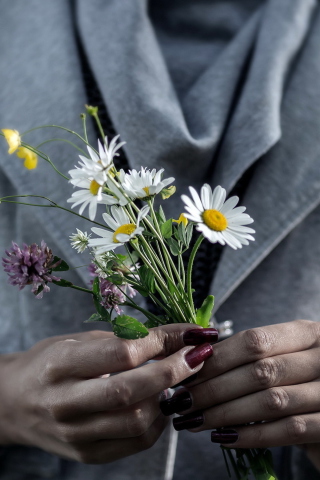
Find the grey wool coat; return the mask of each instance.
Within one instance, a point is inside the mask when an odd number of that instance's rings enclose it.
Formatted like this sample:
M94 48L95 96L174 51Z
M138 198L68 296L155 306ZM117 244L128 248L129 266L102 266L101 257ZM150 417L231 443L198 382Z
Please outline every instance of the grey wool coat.
M188 184L198 188L205 182L222 185L229 192L251 165L257 165L243 200L249 214L255 219L256 242L237 252L225 247L210 289L216 297L215 315L218 321L232 319L237 331L260 325L273 324L303 318L319 321L320 308L320 4L315 0L233 0L222 2L211 0L77 0L71 3L65 0L36 0L8 2L0 0L0 127L23 131L40 124L61 124L76 130L80 128L79 115L86 101L75 31L84 49L116 130L126 142L125 151L131 167L164 167L168 176L175 176L179 193L186 193ZM20 446L5 447L0 450L0 480L52 479L175 480L227 478L219 448L210 444L208 431L200 434L181 433L176 448L168 430L151 450L108 465L88 466L62 460L39 449ZM20 293L7 285L4 273L0 271L0 352L4 353L26 349L47 336L87 329L82 323L93 311L80 293L67 294L63 289L56 289L39 302L27 290ZM77 227L85 230L90 227L75 217L51 210L1 204L0 209L0 256L12 241L30 243L45 240L55 252L76 266L83 262L69 245L68 237ZM46 195L64 206L71 189L42 162L34 172L23 170L17 157L8 157L3 141L0 146L0 196L18 193ZM303 454L295 448L276 454L283 479L320 478ZM75 151L53 142L47 149L61 171L66 172L77 162ZM28 137L30 143L36 144L51 136L48 131L36 131ZM176 218L182 207L179 197L166 208ZM86 274L77 269L72 275L74 282L86 282Z

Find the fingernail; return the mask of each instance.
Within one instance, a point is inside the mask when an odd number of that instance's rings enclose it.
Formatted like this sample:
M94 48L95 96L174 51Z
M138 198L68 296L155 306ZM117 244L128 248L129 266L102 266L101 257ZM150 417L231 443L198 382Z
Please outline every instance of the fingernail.
M196 428L202 425L204 421L203 413L199 412L192 412L192 413L179 417L173 419L173 426L177 432L186 429L191 429Z
M160 408L163 414L167 416L189 409L192 405L192 401L190 393L188 391L184 391L175 395L169 399L160 402Z
M212 346L208 343L204 343L206 344L196 346L196 347L187 353L185 357L186 361L191 369L195 368L196 367L202 363L203 361L212 356L213 352Z
M177 387L185 385L190 383L195 380L198 376L198 373L196 373L188 377L182 381L171 387L172 388L177 388Z
M186 331L183 335L183 340L186 345L196 345L206 343L210 343L210 344L218 342L218 331L214 328L198 328L196 329L191 329Z
M238 433L234 430L230 429L223 429L225 430L216 431L212 431L211 434L211 440L213 443L226 444L231 444L235 443L238 439L239 437Z

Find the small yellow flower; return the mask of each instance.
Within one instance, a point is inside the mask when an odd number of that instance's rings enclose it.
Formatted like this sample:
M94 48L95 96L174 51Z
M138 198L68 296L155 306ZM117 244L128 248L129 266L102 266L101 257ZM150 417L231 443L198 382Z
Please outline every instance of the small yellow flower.
M188 223L188 219L185 217L183 213L179 216L179 219L177 220L173 219L172 221L177 223L180 224L182 222L184 225L186 227Z
M37 167L37 163L38 161L37 156L34 152L30 150L25 147L20 147L17 152L17 157L25 159L24 163L24 167L28 169L29 170L35 169Z
M21 144L21 139L18 131L17 130L7 129L2 129L2 131L7 142L9 146L9 148L8 153L11 154L15 152Z

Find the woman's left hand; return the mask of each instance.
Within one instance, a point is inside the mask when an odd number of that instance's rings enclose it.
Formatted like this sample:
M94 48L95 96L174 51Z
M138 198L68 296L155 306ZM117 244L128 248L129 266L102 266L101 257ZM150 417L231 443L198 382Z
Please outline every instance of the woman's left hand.
M170 399L163 402L162 407L166 414L177 413L184 415L173 420L175 428L179 430L187 429L196 432L208 429L216 429L212 434L212 441L238 448L259 448L299 444L317 444L320 440L320 323L302 320L258 328L241 332L214 346L214 354L205 364L195 380L184 389L179 391Z

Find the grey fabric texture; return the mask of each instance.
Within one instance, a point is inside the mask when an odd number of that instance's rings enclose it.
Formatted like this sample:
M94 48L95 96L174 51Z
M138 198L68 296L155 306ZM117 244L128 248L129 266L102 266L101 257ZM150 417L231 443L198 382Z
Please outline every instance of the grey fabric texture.
M318 321L320 308L320 246L318 241L320 226L320 145L318 140L320 128L320 8L316 0L217 1L147 0L77 0L75 4L80 38L116 129L127 143L125 149L131 167L164 167L168 176L174 175L179 193L186 193L189 184L198 187L206 181L214 186L219 183L229 191L251 164L258 162L244 202L255 219L256 243L237 252L225 249L211 288L216 297L217 320L233 319L236 331L255 326L289 321L301 317ZM61 124L76 130L80 128L79 114L86 102L74 32L70 4L64 0L16 2L0 1L1 14L0 21L0 127L23 131L37 124ZM89 328L81 323L93 311L83 294L67 292L57 289L38 302L26 290L20 293L6 284L5 274L0 271L1 318L0 352L4 353L28 348L44 337ZM164 479L168 439L167 431L150 451L104 466L81 465L63 460L36 449L21 447L2 448L0 458L0 480L19 480L50 478L61 480L106 478L112 480ZM62 255L74 266L84 262L69 245L68 236L77 228L88 229L89 225L74 216L47 209L0 205L1 255L12 240L30 243L44 238L58 255ZM64 205L72 190L42 162L35 172L23 171L16 157L8 157L3 141L0 146L0 194L29 193L43 194ZM184 431L178 444L174 480L197 478L203 480L228 479L219 448L211 445L209 431L196 435ZM55 142L47 146L59 169L66 173L77 162L76 153ZM178 196L165 206L176 219L183 205ZM26 138L35 145L51 135L44 130L34 132ZM291 477L301 479L305 463L299 454ZM75 282L87 282L87 273L78 270L71 275ZM309 479L320 477L314 470Z

